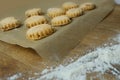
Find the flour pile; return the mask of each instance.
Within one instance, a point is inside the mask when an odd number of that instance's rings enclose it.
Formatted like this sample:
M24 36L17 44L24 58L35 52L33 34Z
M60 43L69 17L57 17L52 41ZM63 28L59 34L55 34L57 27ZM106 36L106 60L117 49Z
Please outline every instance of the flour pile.
M112 73L117 76L118 75L119 77L120 73L116 68L115 68L110 64L120 64L120 35L118 35L117 38L113 39L118 42L118 44L110 46L98 48L94 51L89 53L88 54L84 56L79 58L79 59L72 63L66 66L61 65L58 67L54 69L50 70L46 69L42 72L42 76L38 79L36 80L54 80L52 79L59 80L86 80L86 73L89 72L93 71L93 72L95 71L103 73L108 70L112 70Z

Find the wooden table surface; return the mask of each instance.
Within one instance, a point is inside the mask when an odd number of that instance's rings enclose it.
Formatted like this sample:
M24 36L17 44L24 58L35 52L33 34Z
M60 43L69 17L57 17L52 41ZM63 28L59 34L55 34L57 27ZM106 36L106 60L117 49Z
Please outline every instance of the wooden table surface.
M30 77L36 77L41 76L36 72L40 72L44 69L52 65L56 65L60 63L64 63L64 61L74 56L79 55L77 56L82 56L86 54L85 52L89 50L91 50L106 43L110 42L109 39L109 38L113 37L117 34L120 33L120 6L116 6L113 12L107 16L106 17L101 23L96 26L96 28L89 32L90 33L86 35L75 48L71 51L69 56L66 56L66 57L63 61L59 62L57 62L45 60L40 57L32 51L28 49L25 49L19 46L15 45L11 45L4 42L0 41L0 80L6 80L7 78L16 74L20 74L21 72L22 76L16 80L26 80ZM104 76L107 77L108 80L115 80L114 76L106 73ZM87 75L91 75L90 76L95 74L96 73L92 73ZM118 64L118 68L120 67Z

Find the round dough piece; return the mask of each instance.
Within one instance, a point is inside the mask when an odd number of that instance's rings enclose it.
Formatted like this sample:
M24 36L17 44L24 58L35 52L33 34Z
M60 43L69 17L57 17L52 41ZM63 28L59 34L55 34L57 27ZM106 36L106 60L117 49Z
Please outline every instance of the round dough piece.
M60 8L49 8L47 11L47 15L52 18L63 15L65 14L65 10L64 10Z
M14 17L6 17L8 18L4 18L4 19L0 21L0 30L5 31L7 31L15 28L20 27L21 23L19 20Z
M61 15L63 16L59 16L52 19L51 22L52 26L60 26L65 25L70 23L71 21L69 17L65 15Z
M54 29L50 26L52 25L46 24L40 24L42 25L38 25L33 27L29 29L28 30L26 34L26 38L30 40L36 40L41 39L50 35L54 32Z
M92 10L96 8L96 5L93 3L85 3L81 5L80 8L81 9L84 11L87 11Z
M30 28L40 24L44 24L47 23L47 19L43 16L33 16L31 17L26 19L25 22L26 27Z
M65 2L62 6L66 11L73 8L78 8L79 6L79 5L73 2Z
M78 17L79 16L83 14L83 11L81 9L77 8L75 8L68 10L66 13L66 15L70 18Z
M32 8L34 9L30 9L25 12L25 15L27 18L33 16L37 16L42 14L42 12L41 8Z

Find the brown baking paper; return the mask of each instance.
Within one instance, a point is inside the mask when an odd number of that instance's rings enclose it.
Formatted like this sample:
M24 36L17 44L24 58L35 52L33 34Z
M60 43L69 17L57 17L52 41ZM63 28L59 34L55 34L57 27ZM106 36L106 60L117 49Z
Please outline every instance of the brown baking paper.
M9 8L9 6L10 6L11 9L8 12L8 9L3 9L4 7L1 7L1 19L8 16L14 16L22 20L23 23L25 19L25 15L24 14L27 9L34 8L38 8L38 7L42 8L44 12L46 12L48 8L55 7L61 7L61 6L64 2L71 1L76 2L79 4L81 4L85 2L92 2L96 4L97 6L97 8L95 10L89 11L85 13L84 14L84 15L77 18L74 18L70 24L68 25L63 26L56 31L55 33L48 37L37 41L31 41L26 39L26 33L27 29L24 25L19 28L4 32L0 31L0 40L11 44L16 44L21 46L25 48L31 48L34 50L43 58L58 60L62 59L64 56L68 55L70 50L74 48L85 35L91 30L109 14L112 10L114 6L113 0L34 0L26 1L28 0L22 1L20 1L14 2L16 0L13 0L13 5L5 6ZM8 1L8 5L9 3L11 1Z

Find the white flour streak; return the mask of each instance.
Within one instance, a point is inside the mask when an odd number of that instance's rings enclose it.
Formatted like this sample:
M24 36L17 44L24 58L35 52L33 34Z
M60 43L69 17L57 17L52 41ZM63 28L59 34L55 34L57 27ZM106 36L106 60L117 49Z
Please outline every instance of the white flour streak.
M118 4L120 4L120 0L116 0L114 1Z
M53 80L53 78L59 80L86 80L86 74L87 72L96 71L104 73L107 70L114 70L111 72L115 75L119 75L120 73L120 72L115 69L117 68L115 68L110 64L120 64L120 44L115 45L106 47L97 48L95 51L91 52L84 56L79 58L79 59L72 63L66 66L61 65L55 69L53 69L53 70L49 72L49 70L45 69L42 74L44 76L42 76L38 79L36 80ZM115 37L114 40L120 43L120 35L118 35L116 39Z
M22 75L23 74L19 73L17 74L16 74L12 76L7 78L7 80L16 80L22 76Z

